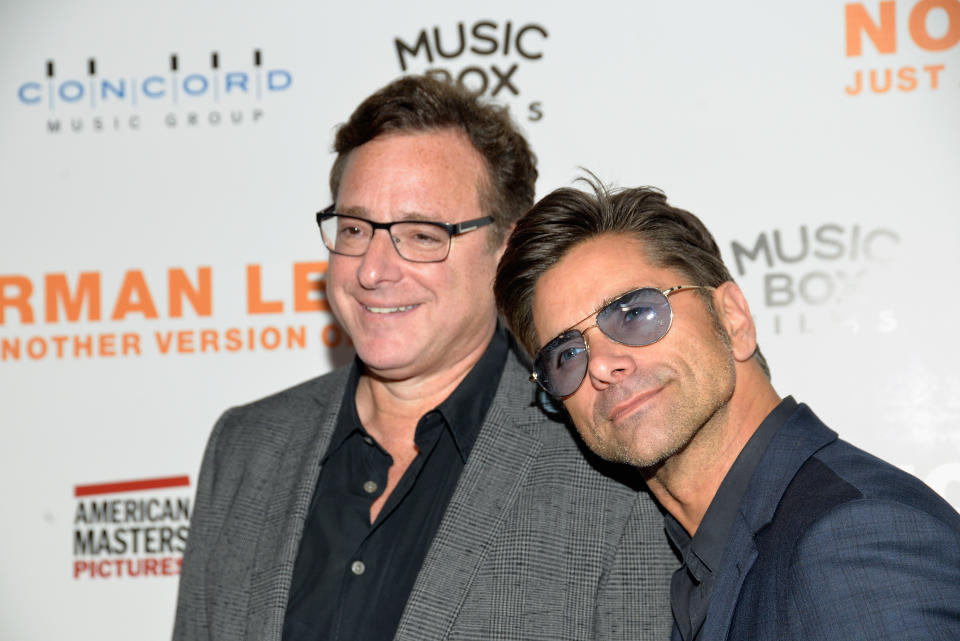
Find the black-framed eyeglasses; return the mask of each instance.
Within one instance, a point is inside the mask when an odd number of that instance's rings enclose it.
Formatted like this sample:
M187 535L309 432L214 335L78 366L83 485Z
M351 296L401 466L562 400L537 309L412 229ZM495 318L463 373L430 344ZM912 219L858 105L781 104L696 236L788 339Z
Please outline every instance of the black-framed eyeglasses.
M440 262L447 258L453 238L488 225L494 222L493 217L487 216L453 224L435 221L403 220L386 223L379 223L355 216L336 213L332 205L316 214L316 219L325 245L330 252L348 256L361 256L366 253L376 230L381 229L386 230L398 254L407 261L423 263Z
M645 287L626 292L605 306L581 320L548 342L536 355L530 380L536 382L551 396L562 398L575 393L586 377L589 359L589 343L586 338L586 332L595 327L615 342L630 346L643 346L653 344L664 337L672 326L673 312L667 297L676 292L691 289L715 290L713 286L679 285L662 290L652 287ZM595 324L581 330L575 327L596 314Z

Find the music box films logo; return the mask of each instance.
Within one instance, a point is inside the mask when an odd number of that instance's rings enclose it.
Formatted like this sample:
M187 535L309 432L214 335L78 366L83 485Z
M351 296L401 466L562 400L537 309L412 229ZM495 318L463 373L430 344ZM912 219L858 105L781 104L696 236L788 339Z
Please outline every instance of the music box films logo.
M458 84L475 94L489 98L508 107L516 121L536 122L544 118L544 105L537 96L524 91L525 81L535 65L543 60L549 37L548 31L543 25L533 22L480 20L424 27L417 32L395 36L394 47L400 72L404 74L424 74Z
M733 240L730 245L729 264L736 280L760 285L762 294L751 302L759 331L766 335L797 335L844 332L852 334L889 334L899 328L897 301L886 297L869 296L869 292L884 283L885 271L893 269L902 252L901 235L895 230L873 224L811 223L759 232L754 239Z
M130 68L115 60L104 60L92 57L37 61L37 77L29 77L17 85L15 99L22 108L37 114L37 125L52 135L113 131L137 132L148 129L183 130L202 128L238 128L257 125L266 118L268 104L290 91L294 83L294 72L284 66L270 63L262 49L239 52L213 52L201 55L182 55L175 53L157 56L158 67Z
M845 53L849 63L849 76L843 91L849 96L875 96L942 91L947 88L956 90L960 83L956 66L960 46L960 0L884 0L877 2L853 2L845 5Z

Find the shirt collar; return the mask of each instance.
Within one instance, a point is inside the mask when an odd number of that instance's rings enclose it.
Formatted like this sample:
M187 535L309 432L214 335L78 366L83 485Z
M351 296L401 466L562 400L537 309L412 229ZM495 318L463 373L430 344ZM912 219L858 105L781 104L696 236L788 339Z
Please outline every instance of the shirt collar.
M724 478L692 539L671 514L665 516L665 528L670 539L683 555L685 564L699 583L707 573L713 572L719 567L728 538L753 473L763 456L773 436L797 408L797 404L791 395L781 401L768 415L750 438Z
M493 336L481 358L449 397L436 408L451 429L458 450L463 461L466 462L487 412L492 404L503 370L507 355L509 343L505 329L498 323Z
M355 402L357 385L363 365L359 358L355 356L350 369L335 427L329 446L321 462L325 463L330 456L335 453L354 432L360 431L364 436L368 436L363 428L358 415Z
M438 413L450 431L462 460L466 462L487 412L493 401L508 353L509 341L506 331L499 322L490 342L479 360L457 387L441 404L423 416L417 427L418 433L424 423L424 418L434 412ZM364 366L359 357L355 357L351 367L335 429L325 456L324 461L341 447L354 432L359 432L365 437L369 437L360 420L356 406L356 391Z

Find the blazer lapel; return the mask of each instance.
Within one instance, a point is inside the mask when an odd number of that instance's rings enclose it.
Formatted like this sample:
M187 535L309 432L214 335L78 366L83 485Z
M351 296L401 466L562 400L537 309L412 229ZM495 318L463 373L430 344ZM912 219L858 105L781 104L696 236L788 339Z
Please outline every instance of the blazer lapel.
M757 558L757 550L754 540L755 533L740 512L731 532L731 537L725 549L718 576L713 588L707 617L704 623L701 637L702 641L726 639L735 607L746 575Z
M726 640L745 578L757 558L756 535L772 521L782 496L800 468L815 452L836 439L838 435L823 424L805 404L800 404L773 438L756 469L743 499L720 565L701 639L705 641Z
M538 410L530 406L529 388L515 386L524 376L511 356L503 373L497 395L489 411L415 584L401 620L395 639L409 641L446 638L490 545L540 449Z
M271 434L285 435L281 446L274 449L276 464L262 503L262 512L251 516L262 520L251 575L247 639L280 639L300 540L321 467L320 463L335 427L349 368L342 368L310 394L286 403L286 414L279 419L274 415L269 417Z

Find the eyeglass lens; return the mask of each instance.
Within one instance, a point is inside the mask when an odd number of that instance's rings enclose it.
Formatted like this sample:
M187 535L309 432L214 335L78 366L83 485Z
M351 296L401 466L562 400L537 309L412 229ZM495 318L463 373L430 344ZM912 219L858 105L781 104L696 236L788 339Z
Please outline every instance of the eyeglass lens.
M616 342L632 346L644 346L658 341L667 333L672 321L672 311L666 296L659 289L647 287L632 291L601 309L596 316L596 325L603 333ZM589 356L584 334L580 330L572 329L559 335L542 348L535 359L534 368L538 382L550 394L556 397L565 397L576 391L586 376Z
M411 261L426 262L443 260L447 256L450 245L450 234L443 228L427 223L412 221L399 221L391 224L388 231L392 241L401 257ZM321 220L321 230L325 244L333 252L356 257L365 254L373 237L374 229L367 220L336 215Z

